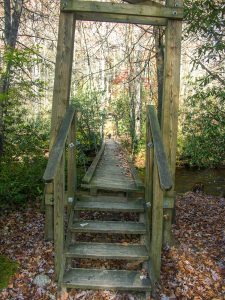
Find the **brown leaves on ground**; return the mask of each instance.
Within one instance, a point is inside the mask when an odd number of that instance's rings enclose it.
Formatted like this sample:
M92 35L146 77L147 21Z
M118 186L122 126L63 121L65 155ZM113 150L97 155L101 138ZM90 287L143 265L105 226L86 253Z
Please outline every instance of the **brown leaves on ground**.
M161 292L166 295L176 294L177 299L193 299L197 300L218 299L224 299L225 293L224 277L225 273L225 209L225 199L189 192L182 196L179 196L177 200L177 207L176 214L177 223L174 229L174 233L175 237L179 243L179 247L168 249L164 251L161 281Z
M176 215L177 223L174 227L174 235L179 244L178 246L165 249L163 255L163 261L161 278L161 282L158 291L158 299L170 300L168 299L220 300L224 299L225 291L224 283L225 267L224 255L225 237L224 233L225 223L225 199L193 193L188 193L178 197ZM12 279L7 288L0 292L0 300L34 300L38 299L45 300L52 300L56 299L56 286L54 282L53 250L52 243L48 242L44 242L44 217L38 208L30 208L24 212L15 212L0 217L0 233L1 237L0 246L0 253L6 255L10 258L18 261L20 265L18 272ZM61 299L98 300L137 300L144 299L142 295L129 293L118 293L107 291L74 291L64 295ZM46 274L51 280L49 284L42 288L35 286L33 280L37 274Z

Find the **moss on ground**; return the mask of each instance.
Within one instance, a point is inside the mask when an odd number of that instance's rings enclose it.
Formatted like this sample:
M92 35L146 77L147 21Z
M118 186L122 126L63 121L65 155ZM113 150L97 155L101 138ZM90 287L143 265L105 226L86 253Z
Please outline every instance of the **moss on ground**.
M7 287L9 282L10 278L14 275L18 268L18 263L9 259L6 257L2 255L0 255L0 290Z

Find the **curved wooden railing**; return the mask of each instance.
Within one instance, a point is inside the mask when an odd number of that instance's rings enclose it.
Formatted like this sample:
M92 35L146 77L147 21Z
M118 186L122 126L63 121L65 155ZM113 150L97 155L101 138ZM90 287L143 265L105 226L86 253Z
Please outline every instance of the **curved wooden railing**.
M147 203L149 220L149 233L151 241L150 255L152 264L151 269L152 276L155 280L159 279L161 264L161 252L163 240L163 219L164 197L164 192L172 189L173 183L169 168L160 128L158 120L154 106L150 105L147 109L146 136L146 169L145 192L145 198Z
M58 280L63 261L64 239L65 234L64 231L64 223L65 205L71 206L73 202L76 189L76 134L76 113L75 109L72 105L68 107L63 119L54 143L50 152L46 169L43 178L46 183L45 192L45 204L46 218L45 237L51 240L54 236L55 260L56 276ZM67 185L67 192L64 190ZM65 174L65 170L67 170L67 174ZM66 163L68 167L65 167Z

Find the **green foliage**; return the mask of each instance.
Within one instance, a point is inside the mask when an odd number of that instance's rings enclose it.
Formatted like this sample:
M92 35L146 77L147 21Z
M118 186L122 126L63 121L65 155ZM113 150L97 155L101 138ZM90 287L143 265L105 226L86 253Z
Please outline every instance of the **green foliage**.
M184 121L182 130L183 138L183 152L184 158L188 159L191 165L196 165L200 167L216 167L225 162L225 109L224 111L225 103L225 94L224 90L218 87L202 89L201 87L195 86L195 91L193 95L187 98L183 111L184 117Z
M49 122L42 119L32 120L26 121L22 120L19 114L17 120L15 115L15 121L20 121L20 123L15 122L12 126L8 128L5 153L1 161L0 180L1 184L0 193L1 206L21 205L25 205L29 199L35 200L37 196L42 195L43 187L42 178L47 159L45 157L44 153L48 148L48 142Z
M5 207L15 205L24 206L28 200L34 200L42 194L43 188L42 177L46 163L46 159L44 153L48 146L48 140L49 124L48 120L43 117L43 112L38 114L34 110L39 107L36 102L41 100L43 89L43 82L38 79L33 79L29 76L33 67L41 62L34 54L33 50L16 50L7 49L4 54L4 62L5 68L1 73L2 78L7 76L10 83L6 93L0 95L0 99L4 101L4 113L3 117L4 127L4 154L1 158L0 165L0 180L1 184L0 191L0 206ZM7 73L10 67L11 71L10 74Z
M8 259L7 257L0 255L0 290L7 287L8 284L11 277L14 275L18 268L18 263L15 262Z
M101 100L102 94L94 91L86 90L84 88L79 90L76 96L73 101L79 112L78 120L77 139L77 158L78 168L80 165L80 173L83 175L85 171L86 167L89 163L89 159L92 155L94 157L99 149L102 139L102 129L104 125L106 114L105 110L101 106Z

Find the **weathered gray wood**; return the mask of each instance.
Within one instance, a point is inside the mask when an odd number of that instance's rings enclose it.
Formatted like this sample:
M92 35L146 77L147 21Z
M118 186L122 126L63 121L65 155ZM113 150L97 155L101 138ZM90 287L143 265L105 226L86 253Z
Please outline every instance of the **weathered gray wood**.
M55 176L65 147L66 141L73 117L74 117L75 109L73 106L69 106L63 120L58 134L57 134L55 142L51 150L49 157L48 163L43 177L44 181L49 182L53 180Z
M74 198L77 185L76 163L76 113L75 113L72 121L71 124L68 136L68 160L67 167L68 172L67 179L67 201L69 197L70 198Z
M53 212L53 205L51 204L46 204L46 198L50 198L53 199L53 204L54 204L53 185L52 183L47 183L45 186L45 192L44 190L45 196L45 240L53 240L54 236L54 232L53 227L54 229Z
M77 201L75 206L74 209L77 210L99 211L121 212L142 212L144 211L144 207L143 203L139 202L116 203L114 202L102 202L84 201Z
M141 223L131 222L126 222L106 221L94 221L87 220L83 221L76 221L70 229L71 231L76 232L88 232L109 233L130 234L143 234L147 231L146 230L145 224Z
M153 191L152 212L152 224L151 245L151 258L153 274L153 277L157 280L160 278L161 260L162 245L163 237L162 239L163 233L163 192L160 186L159 173L157 164L154 164L153 171Z
M71 76L74 47L74 41L75 21L73 13L65 13L61 12L59 19L59 25L58 36L57 51L55 69L55 74L53 94L51 125L50 150L54 143L61 123L64 116L69 103Z
M160 3L154 1L148 0L124 0L124 2L127 2L131 4L142 4L147 5L145 4L158 7L164 7L164 5Z
M178 119L179 100L180 84L180 71L181 49L182 22L169 20L167 25L165 37L165 52L164 75L163 96L162 119L161 125L162 131L162 136L166 154L168 159L169 167L171 172L172 180L175 180L176 159L177 141ZM167 217L165 221L164 232L164 243L171 244L172 240L171 235L171 226L173 210L167 211ZM183 6L183 0L167 0L166 5L171 6L175 5L179 6ZM165 194L166 197L171 195ZM173 195L173 188L171 191Z
M60 163L59 163L55 178L54 179L54 240L55 262L55 268L56 280L60 279L59 278L60 271L63 266L63 261L64 239L64 202L65 180L65 176L64 172L65 164L65 157L64 153L61 157Z
M120 23L133 24L153 25L156 26L166 26L167 24L167 19L163 18L140 16L127 15L123 15L104 13L104 14L96 12L94 14L90 12L85 12L81 13L76 13L76 16L77 20L87 21L106 22Z
M112 202L117 203L126 202L129 200L125 197L117 196L99 195L97 196L83 195L78 195L79 199L77 200L84 201L101 202ZM132 198L131 202L133 200Z
M139 190L135 187L132 186L134 185L128 186L128 185L126 186L122 184L113 184L112 182L108 182L107 184L102 183L98 182L100 183L88 184L81 184L82 189L83 188L92 189L94 188L98 190L118 191L127 192L134 192Z
M83 258L100 259L111 259L130 260L134 260L143 261L149 259L147 248L143 245L126 245L111 243L76 243L75 245L71 245L65 253L65 257Z
M155 111L154 106L151 105L149 108L149 117L151 128L151 132L153 141L154 149L154 153L158 167L159 176L160 180L160 185L163 190L166 191L171 189L173 185L173 181L172 180L166 155L163 144L162 137L157 116Z
M58 131L67 108L69 103L71 76L72 65L74 44L74 34L75 28L74 13L60 13L59 22L58 38L57 49L57 53L55 67L55 74L53 94L51 124L50 147L50 152L55 141ZM49 227L49 233L45 235L47 235L50 237L53 231L53 206L52 209L48 209L48 211L45 216L46 228Z
M133 163L131 159L131 158L128 157L128 161L130 169L136 185L138 189L144 189L144 185L142 181L139 176L138 172Z
M103 142L103 143L100 150L97 154L95 158L85 175L83 179L82 180L83 182L88 183L90 182L93 176L96 169L97 165L99 161L100 160L105 148L105 142Z
M150 5L139 5L141 4L134 5L118 3L103 2L91 1L86 1L68 0L68 4L65 4L61 11L74 12L84 12L99 13L99 12L107 14L109 13L113 14L128 15L140 16L153 17L167 18L176 19L183 19L183 9L175 7L172 8L168 7L158 7L154 5L148 4Z
M142 291L151 290L151 284L149 279L145 279L141 280L140 277L140 272L119 270L84 269L78 268L80 269L72 269L66 272L64 276L62 285L68 288L91 289L106 289L125 290L129 290Z

